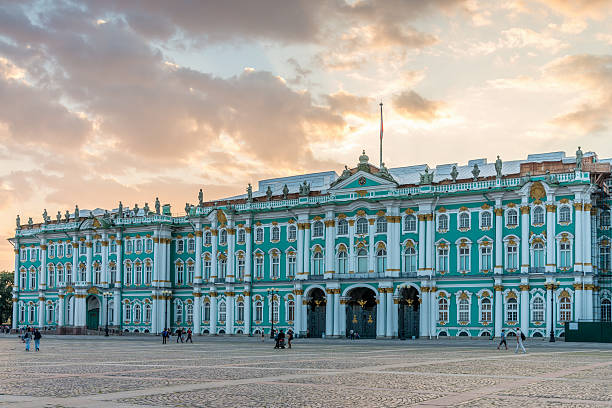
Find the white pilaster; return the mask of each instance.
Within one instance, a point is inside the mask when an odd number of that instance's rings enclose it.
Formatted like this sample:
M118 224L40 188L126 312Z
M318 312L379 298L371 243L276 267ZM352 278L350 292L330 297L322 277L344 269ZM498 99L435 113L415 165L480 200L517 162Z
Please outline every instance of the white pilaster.
M217 334L217 323L218 319L217 304L217 293L214 287L211 287L210 292L210 333L213 334Z
M341 319L340 314L340 292L341 292L339 288L335 288L333 296L334 311L333 326L333 335L338 338L341 334L341 330L340 323Z
M327 338L333 336L334 318L334 294L333 296L334 288L326 288L326 328L325 333Z
M252 262L253 258L252 241L252 232L251 223L250 219L246 219L245 236L246 241L245 245L246 249L245 266L245 282L251 282L253 273L252 272ZM249 309L252 307L249 303ZM299 261L299 255L298 257L298 263ZM247 333L250 334L250 332Z
M529 289L528 278L522 278L520 286L520 327L521 331L525 336L529 336Z
M248 335L252 334L251 333L251 311L252 307L251 296L250 288L245 288L244 293L243 291L244 299L244 303L245 333Z
M585 202L584 207L583 214L584 244L583 267L583 271L586 273L590 273L593 271L592 262L592 220L591 211L592 207L590 202Z
M373 218L368 219L369 224L368 233L368 242L369 246L368 251L368 270L371 274L371 272L375 271L375 254L376 250L375 245L375 219ZM383 311L384 313L384 308Z
M528 273L530 265L529 246L529 226L530 208L527 203L527 198L523 198L524 202L520 209L521 215L521 273Z
M577 200L574 204L575 212L574 216L575 228L575 243L574 241L575 249L575 257L574 255L575 260L574 271L577 272L583 272L583 252L584 254L583 243L584 232L583 229L583 204L580 202L578 202L578 196L576 196L576 200Z
M378 296L379 302L377 306L377 337L380 338L384 337L386 332L385 328L386 318L386 288L381 287L381 283L379 283L378 292Z
M48 274L47 265L47 246L45 238L41 238L40 243L41 252L40 253L40 265L41 265L39 278L38 281L38 286L39 290L44 291L47 286L47 272Z
M503 324L503 310L502 295L503 287L501 284L501 280L496 280L494 288L495 292L495 308L494 323L495 337L500 337Z
M87 234L86 245L86 284L91 286L93 281L92 276L92 264L93 254L92 252L93 248L92 237L90 233Z
M547 215L546 224L547 233L546 246L546 272L551 273L556 271L556 245L557 243L555 238L556 222L556 207L554 201L546 206Z
M386 288L386 318L385 329L386 327L385 335L388 339L393 337L394 322L393 324L393 314L394 316L393 309L394 305L393 298L393 288L389 287L390 288Z
M426 275L425 262L426 257L425 255L427 246L426 239L426 219L425 214L419 214L418 217L418 275Z
M504 226L503 221L503 209L501 206L501 201L496 205L495 212L495 259L494 274L503 274L503 230Z

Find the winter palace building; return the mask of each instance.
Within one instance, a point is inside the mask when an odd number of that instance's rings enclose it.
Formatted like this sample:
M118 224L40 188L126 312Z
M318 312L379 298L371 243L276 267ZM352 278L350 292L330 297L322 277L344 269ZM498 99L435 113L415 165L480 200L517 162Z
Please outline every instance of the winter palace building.
M610 277L610 160L579 149L573 158L562 152L529 155L526 160L489 163L484 159L468 161L467 165L445 164L431 169L425 165L391 168L373 166L364 151L357 166L337 174L333 171L260 181L256 192L249 186L246 194L206 203L200 190L198 205L186 205L184 216L172 215L169 204L127 208L68 211L51 219L45 211L41 224L18 222L14 237L9 239L15 249L15 283L13 295L13 328L31 326L54 328L63 333L78 333L108 325L119 331L159 333L166 327L191 327L196 334L242 334L269 333L272 326L314 337L341 337L354 330L363 338L499 335L500 331L520 329L528 336L563 336L565 321L610 320Z

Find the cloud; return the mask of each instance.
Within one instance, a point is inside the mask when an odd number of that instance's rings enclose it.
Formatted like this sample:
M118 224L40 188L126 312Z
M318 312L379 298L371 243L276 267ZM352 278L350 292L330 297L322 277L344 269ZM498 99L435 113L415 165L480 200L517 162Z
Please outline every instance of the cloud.
M361 117L370 118L376 115L376 107L373 99L368 97L364 97L351 94L344 91L336 92L338 93L326 95L325 98L332 111L342 115L349 114Z
M426 122L431 122L441 117L445 103L441 101L434 101L426 99L414 91L412 90L407 90L393 97L392 101L394 110L403 116L409 119Z
M578 16L592 18L598 20L603 18L612 11L612 3L608 0L536 0L541 3L542 3L554 11L573 18Z

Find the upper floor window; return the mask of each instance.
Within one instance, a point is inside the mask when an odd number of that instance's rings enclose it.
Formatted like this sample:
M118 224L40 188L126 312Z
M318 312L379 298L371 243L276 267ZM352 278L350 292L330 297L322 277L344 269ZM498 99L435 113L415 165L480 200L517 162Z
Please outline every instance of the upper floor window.
M212 241L212 236L211 231L207 230L204 234L204 245L206 246L210 246Z
M178 239L176 242L176 249L177 253L181 253L184 252L184 240L182 239Z
M367 219L363 218L359 218L356 223L356 233L360 235L364 235L368 234L368 223Z
M516 209L509 209L506 214L507 218L507 226L512 227L517 226L518 224L518 213Z
M23 262L27 261L27 250L25 249L21 249L20 254L21 254L20 259Z
M416 272L417 266L417 255L416 250L412 247L407 247L404 252L404 264L405 272Z
M448 222L448 215L446 214L441 214L439 215L438 216L438 230L443 231L447 231L449 223Z
M262 279L263 277L264 261L263 256L257 256L255 259L255 275L256 279Z
M600 258L599 267L602 271L606 272L610 271L610 264L611 266L610 259L611 261L610 252L610 247L608 246L601 246L600 249Z
M559 247L559 267L562 268L570 268L571 266L571 246L569 242L560 242Z
M511 322L517 322L518 320L518 303L516 299L514 298L509 298L506 303L506 321Z
M318 251L313 254L313 267L312 274L315 275L323 275L324 271L323 255L322 252Z
M448 300L445 298L440 298L438 301L438 321L441 322L447 322L449 317L448 314Z
M194 252L195 250L195 239L191 238L189 239L188 240L188 252Z
M237 239L238 243L244 243L246 239L245 240L246 236L245 229L241 229L243 228L239 229L237 235Z
M358 251L357 256L357 268L358 268L357 272L360 273L367 273L368 271L368 254L366 250L362 248Z
M291 254L291 253L287 255L287 275L289 278L293 278L295 276L296 272L296 267L297 263L296 258L297 260L295 253Z
M544 300L542 297L538 296L533 299L533 301L531 310L532 314L532 321L535 322L543 322L544 320Z
M417 220L416 216L412 214L409 214L404 217L404 232L416 232L417 228Z
M297 228L295 225L291 224L288 228L288 240L291 241L295 241L297 238Z
M492 309L491 300L488 298L483 298L481 301L481 321L484 322L491 322L492 320Z
M480 250L481 254L480 253L481 257L480 261L481 263L480 267L481 271L490 271L492 268L492 246L488 245L490 246L481 246Z
M145 251L148 252L152 252L153 248L153 240L149 238L150 239L146 239L145 244Z
M492 226L492 213L488 211L486 211L481 214L481 223L480 227L484 229L485 228L491 228Z
M175 269L176 277L176 284L179 285L183 285L184 281L184 267L182 263L178 263L176 266L176 271Z
M79 250L79 256L82 256L86 255L86 245L85 241L81 241L80 243ZM129 249L129 244L128 247ZM131 248L130 251L131 253Z
M102 246L100 241L96 241L94 247L95 254L101 254L102 250Z
M559 222L564 223L569 223L571 220L571 212L570 207L566 206L562 206L559 210Z
M55 256L55 245L50 245L49 248L49 256L50 258L54 258Z
M506 250L507 254L506 261L506 268L511 270L515 270L518 269L518 246L516 245L508 245Z
M610 227L610 210L604 210L601 215L601 226L604 227Z
M533 257L532 266L537 268L541 268L545 267L545 254L544 247L543 243L539 242L533 244Z
M376 232L379 233L386 233L387 231L387 222L385 217L383 216L381 216L377 218L376 223Z
M57 247L57 254L58 258L60 258L64 257L64 244L59 244Z
M543 208L539 206L533 210L533 225L542 225L544 224L545 212Z
M459 214L459 228L462 229L469 229L470 227L470 214L467 212L463 212Z
M126 240L126 253L130 253L133 252L133 244L132 240Z
M387 254L386 249L382 248L377 251L376 256L376 272L380 274L384 273L386 269Z
M271 257L271 268L270 275L272 279L276 279L280 278L280 256L277 254L273 254Z
M320 221L315 221L313 224L313 232L312 234L313 238L319 238L323 237L323 223Z
M271 240L274 241L279 241L280 239L280 228L277 226L273 226L271 232Z
M262 227L258 227L256 230L255 239L256 242L263 242L264 238L264 231Z
M449 270L449 255L448 248L446 247L438 247L437 252L437 271L442 274L447 273Z
M219 240L220 245L226 245L227 243L227 230L225 229L223 229L220 231Z
M143 250L143 243L141 239L137 239L139 240L136 240L136 251L137 253L141 253Z
M117 244L115 240L110 240L109 248L111 253L113 254L117 252Z
M469 246L462 246L464 247L459 247L459 271L466 272L470 270L470 250Z
M565 296L560 298L559 305L559 318L561 322L565 322L573 320L572 319L572 307L570 298L567 296Z
M338 221L337 230L337 235L342 236L348 235L348 221L345 219L341 219Z
M338 252L338 271L336 271L340 274L346 274L348 271L347 263L348 257L347 251L343 249Z

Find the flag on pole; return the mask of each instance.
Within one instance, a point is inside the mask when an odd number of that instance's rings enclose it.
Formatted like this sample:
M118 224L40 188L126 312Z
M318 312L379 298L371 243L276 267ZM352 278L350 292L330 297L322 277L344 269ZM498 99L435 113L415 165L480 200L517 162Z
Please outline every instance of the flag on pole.
M380 107L380 121L381 119L380 126L380 168L382 168L383 162L382 142L383 140L383 104L381 100Z

